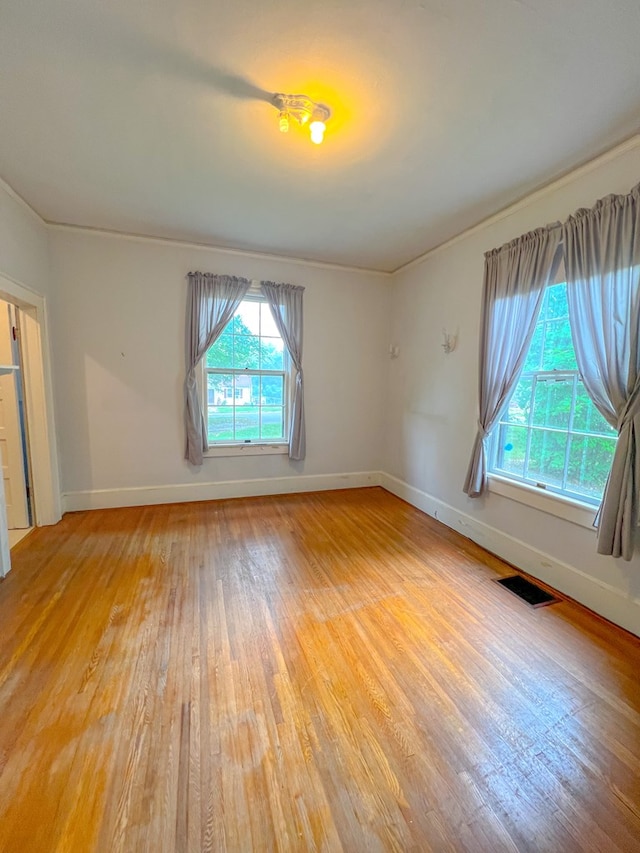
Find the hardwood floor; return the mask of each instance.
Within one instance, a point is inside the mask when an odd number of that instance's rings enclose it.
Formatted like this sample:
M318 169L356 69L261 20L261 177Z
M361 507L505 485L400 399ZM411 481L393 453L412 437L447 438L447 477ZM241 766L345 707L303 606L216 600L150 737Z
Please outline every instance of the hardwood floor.
M381 489L372 489L68 514L57 527L36 530L12 551L14 569L0 585L0 851L23 853L62 851L387 851L640 851L640 641L568 601L534 611L491 580L511 569Z

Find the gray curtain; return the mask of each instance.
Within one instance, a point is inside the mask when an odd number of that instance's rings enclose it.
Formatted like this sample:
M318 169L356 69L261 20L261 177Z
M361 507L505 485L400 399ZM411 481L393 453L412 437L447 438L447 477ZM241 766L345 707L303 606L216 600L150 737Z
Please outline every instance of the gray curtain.
M304 287L261 281L262 291L269 304L276 325L286 347L296 372L289 431L289 458L296 460L304 460L306 453L306 435L304 405L304 385L302 365L303 333L303 297Z
M634 531L638 523L640 490L640 184L628 196L610 196L598 202L592 210L580 210L564 224L563 233L570 322L578 366L587 392L605 419L618 430L619 435L611 469L596 522L598 529L598 553L630 560L633 552Z
M561 258L559 225L534 231L486 254L480 336L479 391L479 412L478 429L463 490L472 498L482 494L486 487L486 438L497 421L519 378L529 347L541 306L545 287L555 276Z
M235 312L250 286L249 280L230 276L220 276L197 272L189 274L186 323L186 373L185 388L186 458L194 465L202 465L203 453L208 449L207 428L196 381L196 368L210 346L216 341Z

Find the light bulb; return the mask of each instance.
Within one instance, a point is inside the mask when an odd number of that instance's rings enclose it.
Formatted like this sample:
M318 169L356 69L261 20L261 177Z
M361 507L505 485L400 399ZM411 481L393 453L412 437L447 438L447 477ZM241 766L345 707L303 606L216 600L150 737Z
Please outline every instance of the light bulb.
M314 120L310 125L310 129L311 141L315 144L322 144L326 127L324 121Z
M285 111L281 111L279 119L279 128L281 133L287 133L289 129L289 116Z

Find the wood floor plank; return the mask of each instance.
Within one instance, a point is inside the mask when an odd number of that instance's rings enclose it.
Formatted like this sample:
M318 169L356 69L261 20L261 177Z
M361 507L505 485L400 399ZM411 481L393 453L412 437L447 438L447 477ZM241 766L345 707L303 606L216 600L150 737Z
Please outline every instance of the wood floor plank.
M13 570L0 584L0 850L7 853L253 851L510 851L640 851L640 641L568 600L534 611L492 581L512 568L380 488L368 489L68 514L56 527L37 529L12 551Z

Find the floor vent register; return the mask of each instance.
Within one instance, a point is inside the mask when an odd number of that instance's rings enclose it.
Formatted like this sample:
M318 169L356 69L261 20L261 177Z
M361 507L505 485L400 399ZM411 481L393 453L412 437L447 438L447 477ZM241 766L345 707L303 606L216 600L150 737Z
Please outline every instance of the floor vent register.
M520 575L515 575L504 578L496 579L498 583L533 607L541 607L559 602L560 600L550 593L536 585Z

